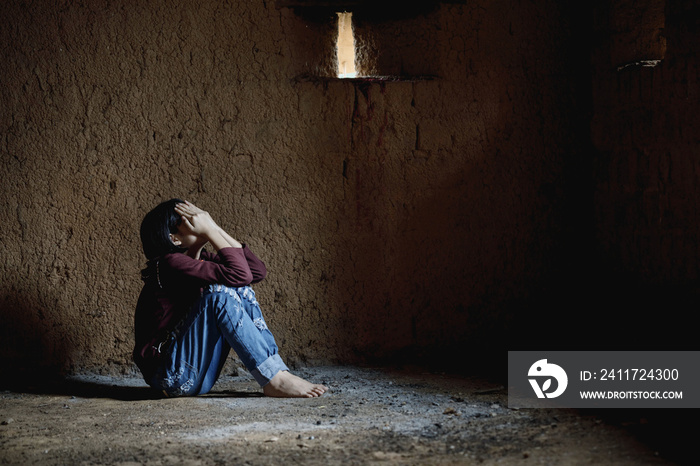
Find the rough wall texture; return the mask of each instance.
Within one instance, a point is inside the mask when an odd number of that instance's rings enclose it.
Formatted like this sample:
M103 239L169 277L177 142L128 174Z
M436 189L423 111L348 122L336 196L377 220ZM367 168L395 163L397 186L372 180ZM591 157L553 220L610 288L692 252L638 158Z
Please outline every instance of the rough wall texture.
M574 221L567 215L569 170L582 158L572 57L569 15L557 1L480 1L445 4L402 18L358 14L356 31L365 69L381 75L434 76L430 79L344 81L330 78L334 72L334 14L306 13L260 1L147 2L107 1L6 1L0 13L1 75L0 153L3 178L0 210L6 226L0 241L4 254L0 269L0 359L13 367L35 365L70 371L132 369L133 309L140 289L139 270L144 265L137 229L144 214L158 202L174 196L187 198L209 210L222 226L254 249L267 263L270 277L258 286L258 295L286 359L300 363L372 361L410 349L421 351L480 346L484 354L500 347L525 313L520 304L538 299L559 284L552 279L567 271L563 260Z
M689 311L694 313L700 290L699 242L700 212L698 208L700 121L697 110L700 104L699 67L697 57L697 45L700 38L700 8L696 2L680 0L635 2L634 9L625 1L610 2L596 9L597 46L593 54L593 103L592 139L595 147L595 228L601 277L613 284L621 298L613 302L621 319L638 326L643 326L676 345L692 344L695 338L683 338L685 326L679 326ZM655 314L662 309L665 317L658 319L640 325L639 313L645 311Z

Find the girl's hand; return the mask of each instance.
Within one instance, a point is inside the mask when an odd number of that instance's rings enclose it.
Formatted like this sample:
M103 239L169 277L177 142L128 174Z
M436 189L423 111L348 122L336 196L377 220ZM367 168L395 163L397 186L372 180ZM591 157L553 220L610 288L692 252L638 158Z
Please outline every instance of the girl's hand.
M182 216L183 223L184 227L190 231L194 235L200 237L209 237L211 234L219 231L219 227L214 221L208 212L204 211L188 201L183 202L185 203L180 203L175 206L175 212Z

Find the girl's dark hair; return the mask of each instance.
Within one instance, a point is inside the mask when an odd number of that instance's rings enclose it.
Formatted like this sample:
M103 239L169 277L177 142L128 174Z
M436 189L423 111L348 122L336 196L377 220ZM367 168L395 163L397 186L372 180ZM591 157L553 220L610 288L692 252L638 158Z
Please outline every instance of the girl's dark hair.
M158 205L145 216L141 224L140 231L140 235L145 255L148 260L170 253L177 252L183 252L185 249L175 246L172 242L169 235L178 231L178 227L181 222L181 216L176 213L174 209L178 203L182 203L185 201L175 198L164 202Z

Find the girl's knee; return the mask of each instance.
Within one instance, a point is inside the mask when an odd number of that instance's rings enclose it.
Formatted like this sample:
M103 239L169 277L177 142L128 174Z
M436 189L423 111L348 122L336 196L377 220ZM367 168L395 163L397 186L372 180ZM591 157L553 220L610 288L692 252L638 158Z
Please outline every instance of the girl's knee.
M219 299L223 299L225 300L232 299L238 303L242 302L237 288L228 287L223 285L210 285L203 291L203 297L206 296L216 297Z

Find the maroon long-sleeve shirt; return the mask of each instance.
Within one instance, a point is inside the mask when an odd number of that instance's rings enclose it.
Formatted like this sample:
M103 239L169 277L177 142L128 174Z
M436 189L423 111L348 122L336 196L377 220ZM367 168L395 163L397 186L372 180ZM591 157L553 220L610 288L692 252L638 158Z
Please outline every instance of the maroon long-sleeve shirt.
M266 266L245 244L243 248L224 247L216 254L202 252L200 259L194 259L182 253L172 253L149 261L142 274L144 286L139 297L135 313L135 345L133 356L146 381L149 382L159 362L158 346L187 314L195 300L200 296L201 289L209 284L220 284L232 287L240 287L259 282L266 276Z

